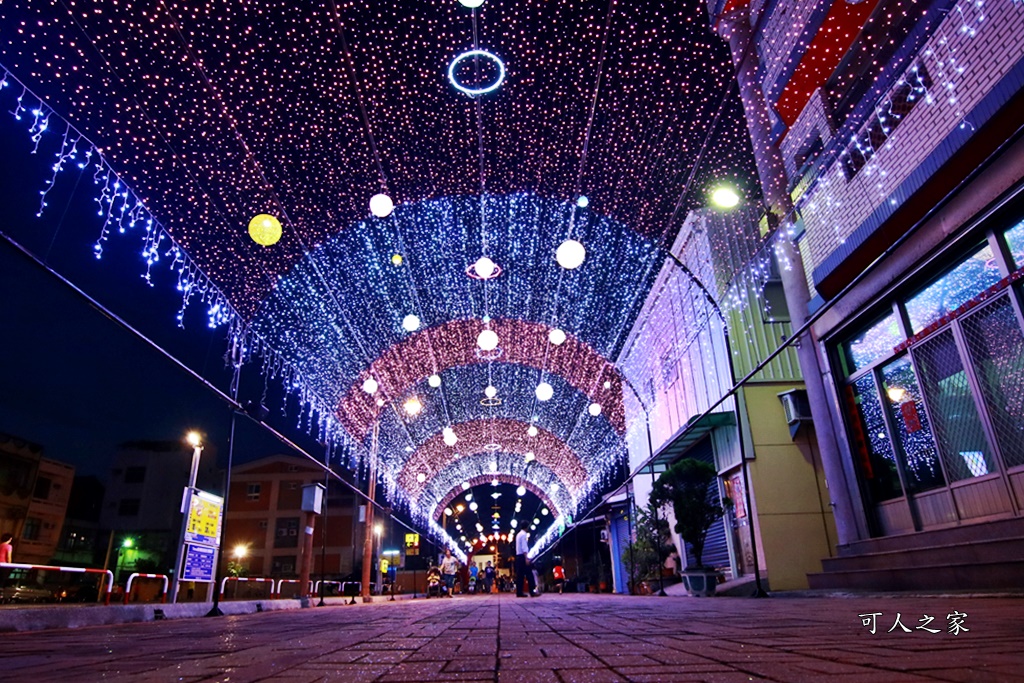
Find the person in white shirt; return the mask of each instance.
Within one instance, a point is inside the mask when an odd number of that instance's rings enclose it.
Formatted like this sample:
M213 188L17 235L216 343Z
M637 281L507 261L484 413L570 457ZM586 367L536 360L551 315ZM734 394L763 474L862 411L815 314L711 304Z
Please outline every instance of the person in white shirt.
M441 573L444 581L447 597L452 597L452 593L456 576L458 569L458 562L452 554L450 549L446 549L444 558L441 563Z
M515 536L516 555L515 564L516 593L517 597L528 597L524 589L524 581L528 586L529 596L536 597L538 593L534 575L527 555L529 551L529 533L525 528L521 528Z

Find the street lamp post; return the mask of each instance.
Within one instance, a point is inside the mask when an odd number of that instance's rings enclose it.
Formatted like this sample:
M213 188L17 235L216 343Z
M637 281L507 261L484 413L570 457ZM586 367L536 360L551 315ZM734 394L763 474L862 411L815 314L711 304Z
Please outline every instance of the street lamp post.
M381 570L381 559L383 524L378 521L373 528L375 543L375 548L376 552L372 556L376 558L375 563L375 569L374 573L378 581L378 585L382 587L383 585L383 573Z
M180 585L180 578L183 568L185 553L185 539L192 496L195 490L201 454L204 449L199 432L192 431L186 436L186 440L193 449L192 458L188 483L183 492L181 508L183 516L177 551L177 557L173 579L171 586L170 602L176 604ZM215 592L218 587L214 586Z

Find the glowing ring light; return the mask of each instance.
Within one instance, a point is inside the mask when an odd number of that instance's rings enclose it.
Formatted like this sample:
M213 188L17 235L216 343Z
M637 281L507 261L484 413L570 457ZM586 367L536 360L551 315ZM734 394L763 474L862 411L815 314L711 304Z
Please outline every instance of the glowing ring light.
M494 407L502 405L502 399L495 397L488 397L480 400L480 405L487 407Z
M484 445L483 448L484 450L490 452L495 452L501 450L501 446L497 443L492 442Z
M505 67L500 58L493 54L484 50L474 49L461 54L452 61L448 69L448 78L452 85L458 90L472 97L479 96L493 91L500 87L505 78ZM483 57L493 62L498 68L498 76L492 84L482 88L470 88L459 83L455 77L455 71L462 61L473 57Z

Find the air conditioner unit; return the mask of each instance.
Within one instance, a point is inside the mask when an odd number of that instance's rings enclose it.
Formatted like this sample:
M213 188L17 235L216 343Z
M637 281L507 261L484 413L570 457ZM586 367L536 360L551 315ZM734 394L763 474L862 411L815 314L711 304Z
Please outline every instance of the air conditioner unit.
M777 395L782 404L788 425L792 425L811 420L811 415L806 391L802 389L793 389Z

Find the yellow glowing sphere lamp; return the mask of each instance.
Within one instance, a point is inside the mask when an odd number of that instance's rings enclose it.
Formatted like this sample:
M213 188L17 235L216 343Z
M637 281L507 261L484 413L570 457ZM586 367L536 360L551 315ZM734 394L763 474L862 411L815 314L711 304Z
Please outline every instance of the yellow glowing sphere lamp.
M249 223L248 228L248 232L253 241L262 246L271 246L277 243L280 239L282 235L282 226L279 220L274 216L267 214L258 214Z

